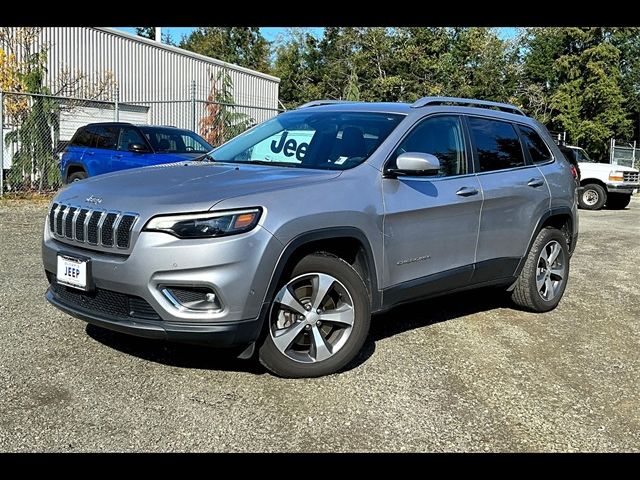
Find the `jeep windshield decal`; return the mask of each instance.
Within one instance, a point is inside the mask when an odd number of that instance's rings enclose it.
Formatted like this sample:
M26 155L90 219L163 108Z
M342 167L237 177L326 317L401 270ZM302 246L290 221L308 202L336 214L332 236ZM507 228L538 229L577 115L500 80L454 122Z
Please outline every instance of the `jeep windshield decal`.
M368 158L402 119L404 115L368 112L293 111L282 114L233 139L212 152L213 157L220 162L241 163L317 169L342 170L357 166Z
M314 133L310 131L293 130L291 131L284 131L271 136L255 145L251 151L251 160L262 160L278 162L302 162Z

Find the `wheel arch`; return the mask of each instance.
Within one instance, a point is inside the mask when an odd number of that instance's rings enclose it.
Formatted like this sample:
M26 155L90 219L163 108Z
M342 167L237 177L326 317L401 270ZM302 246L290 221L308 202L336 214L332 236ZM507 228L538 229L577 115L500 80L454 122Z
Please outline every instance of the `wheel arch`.
M581 179L580 184L581 187L584 187L590 184L596 184L604 188L606 193L608 193L608 189L606 183L599 179L598 178L590 177L591 178Z
M560 230L566 236L570 255L573 253L577 239L573 232L573 224L574 220L571 208L562 206L564 207L557 207L547 210L540 218L530 238L525 255L521 259L514 275L515 279L519 276L522 270L536 238L541 230L546 227L551 226Z
M81 163L74 162L67 165L65 170L64 181L66 183L68 183L68 177L74 173L81 172L81 171L88 175L89 174L87 169L85 165Z
M360 229L351 226L323 228L306 232L297 236L287 243L281 254L271 275L264 302L269 303L275 294L278 285L283 276L290 272L298 261L306 255L320 251L334 254L351 264L361 276L369 293L371 310L374 311L380 308L381 298L378 286L375 260L372 248L366 236Z

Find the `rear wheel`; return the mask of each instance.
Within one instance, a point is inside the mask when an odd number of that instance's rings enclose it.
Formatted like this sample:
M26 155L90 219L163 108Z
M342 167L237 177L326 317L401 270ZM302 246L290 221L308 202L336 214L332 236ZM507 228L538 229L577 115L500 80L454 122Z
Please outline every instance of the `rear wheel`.
M88 175L83 171L78 171L73 173L68 176L68 183L72 183L78 181L88 178Z
M260 362L268 369L279 376L292 378L315 377L334 373L353 359L361 349L368 333L370 321L370 311L368 295L364 282L351 265L336 256L325 254L313 254L305 257L297 264L289 278L284 281L271 306L265 339L259 351Z
M610 193L607 200L606 205L607 209L622 209L626 208L629 204L631 199L631 194L614 193Z
M557 306L563 295L566 287L569 271L569 252L566 238L560 230L550 227L546 227L540 231L534 242L512 292L512 300L521 307L534 312L545 312L553 309Z
M584 209L591 210L598 210L602 208L607 200L607 192L600 184L591 183L584 186L578 198L579 206Z

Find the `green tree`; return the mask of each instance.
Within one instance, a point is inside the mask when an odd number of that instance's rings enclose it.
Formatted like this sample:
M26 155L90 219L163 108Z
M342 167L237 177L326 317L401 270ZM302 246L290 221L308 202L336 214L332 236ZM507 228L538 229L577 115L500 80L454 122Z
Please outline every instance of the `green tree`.
M281 79L281 98L288 105L315 98L330 98L335 99L352 98L354 85L358 85L358 98L369 101L414 101L421 96L430 95L470 96L501 100L512 99L516 84L515 50L499 38L495 30L487 28L426 28L406 27L398 28L376 27L370 28L328 27L319 41L308 35L293 35L276 50L275 72Z
M519 94L525 107L554 130L567 130L571 142L583 146L596 158L605 156L610 137L629 138L633 131L630 117L638 94L633 91L638 84L637 75L638 67L623 56L623 52L636 51L638 39L636 29L624 32L615 28L536 28L526 29L521 39L522 63Z
M135 27L136 34L139 36L153 40L155 40L155 27Z
M258 27L199 27L188 36L183 38L179 45L180 47L203 55L263 72L270 72L270 55L271 51L269 42L264 38Z
M348 81L347 87L346 87L344 95L345 100L354 101L360 101L360 92L358 76L354 68L353 69Z
M231 77L226 69L221 69L215 77L211 73L211 88L205 108L205 116L199 121L200 133L212 146L217 146L238 135L248 129L255 120L243 112L238 111L233 96L233 83Z
M14 189L28 184L31 188L40 191L59 185L59 176L52 153L53 149L52 132L59 131L59 103L50 97L36 96L30 98L19 95L7 95L6 105L10 123L19 126L4 136L5 145L15 144L15 152L12 158L12 164L7 176L7 183ZM40 28L19 28L15 33L3 30L0 35L0 41L11 54L12 65L5 64L5 68L10 69L15 77L13 88L21 92L47 95L51 93L44 83L47 55L46 47L38 47Z

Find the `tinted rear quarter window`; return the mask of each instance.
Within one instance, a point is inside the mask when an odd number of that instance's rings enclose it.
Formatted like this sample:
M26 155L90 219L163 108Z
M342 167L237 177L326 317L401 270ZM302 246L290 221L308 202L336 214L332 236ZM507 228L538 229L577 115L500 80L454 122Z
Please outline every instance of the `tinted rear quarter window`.
M91 142L92 136L85 127L81 127L74 136L71 143L71 146L85 147L89 147Z
M93 148L104 149L111 149L115 150L117 145L119 131L119 127L113 126L95 125L86 128L91 137L90 144L89 146Z
M531 160L535 163L544 163L551 160L553 157L548 147L536 131L526 126L519 125L518 127L522 135L523 142L525 147L529 153Z
M474 117L469 117L469 125L472 138L477 152L480 169L481 172L493 171L518 167L526 165L522 149L518 135L513 125L507 122L489 119Z

